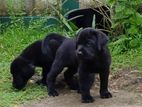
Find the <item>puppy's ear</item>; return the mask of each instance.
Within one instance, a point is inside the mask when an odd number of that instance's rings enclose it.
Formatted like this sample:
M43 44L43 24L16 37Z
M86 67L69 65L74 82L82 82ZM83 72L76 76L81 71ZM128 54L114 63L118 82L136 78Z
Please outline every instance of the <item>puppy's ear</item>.
M107 34L102 33L98 33L100 34L97 34L97 43L98 49L100 52L102 48L103 50L103 48L107 43L109 39L108 38L106 35Z

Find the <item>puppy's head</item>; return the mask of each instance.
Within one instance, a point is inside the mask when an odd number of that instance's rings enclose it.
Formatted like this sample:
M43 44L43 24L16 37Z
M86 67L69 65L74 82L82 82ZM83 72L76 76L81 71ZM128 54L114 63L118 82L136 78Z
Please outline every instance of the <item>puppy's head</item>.
M82 30L78 33L77 38L76 50L77 56L81 59L91 60L95 58L93 57L98 57L99 54L105 49L108 39L108 37L102 32L98 30L96 30L92 28L86 28Z
M16 58L12 63L10 69L10 71L12 75L13 79L12 83L14 88L19 89L19 90L24 88L27 83L28 80L33 76L35 71L34 66L29 63L29 62L24 59L20 57Z

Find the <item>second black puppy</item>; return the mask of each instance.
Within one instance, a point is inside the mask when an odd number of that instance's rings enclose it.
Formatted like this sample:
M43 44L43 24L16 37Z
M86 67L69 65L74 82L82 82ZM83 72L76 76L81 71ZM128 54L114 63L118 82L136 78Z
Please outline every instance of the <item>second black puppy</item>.
M90 94L90 89L94 80L92 73L99 73L100 79L100 94L101 98L108 98L112 97L111 93L108 90L108 84L109 70L111 62L111 58L107 45L108 38L107 37L104 33L98 30L94 30L93 28L87 28L79 32L77 40L77 55L79 62L78 69L79 75L80 89L82 97L82 102L87 103L92 102L94 101L92 96Z
M56 53L55 59L52 65L50 72L49 72L47 77L48 91L49 96L58 96L58 92L56 91L55 86L56 77L57 77L59 73L61 73L64 67L68 67L68 69L64 72L64 76L65 80L71 89L78 89L78 82L75 81L74 76L74 75L77 71L77 62L75 50L76 46L76 40L67 38L68 39L65 39L61 46L58 49Z
M10 71L13 77L13 81L12 83L14 88L20 89L24 88L27 83L28 80L34 75L35 71L35 67L42 67L42 78L41 83L46 84L46 77L48 73L50 70L51 65L54 59L55 54L57 49L62 43L64 40L66 38L60 35L55 33L52 33L48 35L42 40L39 40L35 42L30 45L25 49L22 52L18 57L14 59L14 60L11 64Z

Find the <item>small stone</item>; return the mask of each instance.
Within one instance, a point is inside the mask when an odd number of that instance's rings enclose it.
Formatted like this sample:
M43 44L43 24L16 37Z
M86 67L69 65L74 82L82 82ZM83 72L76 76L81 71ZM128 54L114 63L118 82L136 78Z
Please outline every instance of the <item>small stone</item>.
M18 107L18 105L16 104L12 107Z
M29 79L28 84L33 84L34 82L34 80L30 80Z

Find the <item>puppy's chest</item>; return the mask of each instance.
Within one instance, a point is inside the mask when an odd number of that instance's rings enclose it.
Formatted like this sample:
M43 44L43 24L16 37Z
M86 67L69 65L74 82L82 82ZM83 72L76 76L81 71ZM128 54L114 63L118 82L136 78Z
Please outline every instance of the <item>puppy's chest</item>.
M88 64L88 69L90 73L98 73L104 68L104 64L100 62L93 62L95 63Z

